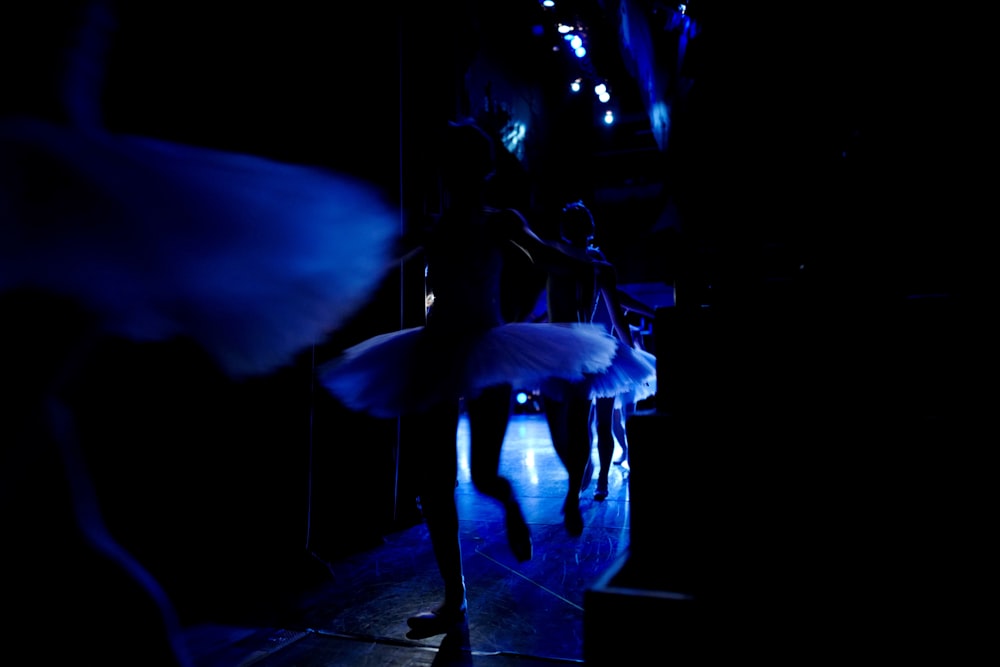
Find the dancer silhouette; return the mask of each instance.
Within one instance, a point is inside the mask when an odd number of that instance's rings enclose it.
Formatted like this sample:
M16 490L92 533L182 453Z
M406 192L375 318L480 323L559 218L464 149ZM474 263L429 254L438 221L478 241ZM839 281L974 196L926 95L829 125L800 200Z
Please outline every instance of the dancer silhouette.
M585 253L546 242L532 232L523 216L515 209L494 209L485 205L486 185L495 168L493 141L472 120L449 123L443 132L441 174L447 199L442 215L426 233L420 255L425 258L427 282L432 298L425 325L382 334L355 345L318 367L318 380L347 407L382 417L402 416L404 425L421 435L403 446L420 448L410 457L420 460L418 495L444 585L443 605L408 619L415 637L442 633L466 620L467 607L455 495L457 472L457 427L463 400L469 415L473 480L478 490L498 500L504 506L507 539L514 556L523 562L532 556L531 535L509 481L498 475L500 451L509 418L511 386L535 386L552 377L579 380L608 366L616 352L616 341L599 327L586 324L506 322L502 312L501 280L504 255L513 244L555 273L594 273L594 262Z
M584 527L579 501L580 492L589 484L593 472L590 466L592 446L590 417L594 399L601 401L597 407L604 411L613 406L615 397L655 379L655 359L640 356L635 350L631 332L625 319L615 273L599 251L591 245L595 228L592 214L582 202L573 202L563 208L560 218L560 234L564 244L593 258L601 269L585 274L551 273L547 285L547 309L549 322L574 322L593 323L599 302L603 301L617 342L617 353L612 365L600 373L588 375L585 381L549 380L543 386L545 412L554 446L568 473L568 487L563 509L565 527L572 536L580 536ZM600 426L610 430L610 413L601 418Z

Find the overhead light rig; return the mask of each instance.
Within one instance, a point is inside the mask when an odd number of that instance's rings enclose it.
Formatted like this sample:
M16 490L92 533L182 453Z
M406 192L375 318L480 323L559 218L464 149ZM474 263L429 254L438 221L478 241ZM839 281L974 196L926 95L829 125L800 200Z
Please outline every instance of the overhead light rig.
M542 7L549 19L558 39L553 45L553 50L567 53L578 69L579 75L572 78L567 84L571 93L576 94L590 89L601 105L609 105L601 119L607 125L613 125L615 118L611 105L612 98L610 82L597 71L590 56L589 31L587 24L569 7L572 3L567 0L539 0Z

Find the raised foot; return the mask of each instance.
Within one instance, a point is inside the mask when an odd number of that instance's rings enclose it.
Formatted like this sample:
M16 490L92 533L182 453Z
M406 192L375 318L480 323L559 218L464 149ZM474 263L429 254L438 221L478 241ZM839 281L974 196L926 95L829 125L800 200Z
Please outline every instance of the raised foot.
M569 535L573 537L578 537L582 534L584 527L583 517L580 509L578 501L571 502L568 498L563 507L564 525Z
M521 563L532 559L533 547L530 531L517 501L512 499L505 504L505 527L509 546L516 559Z

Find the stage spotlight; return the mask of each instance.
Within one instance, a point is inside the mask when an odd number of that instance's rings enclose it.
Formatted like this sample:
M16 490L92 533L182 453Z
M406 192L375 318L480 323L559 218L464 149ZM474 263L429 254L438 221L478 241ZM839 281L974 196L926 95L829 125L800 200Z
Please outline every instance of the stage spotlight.
M514 394L514 402L513 409L516 414L533 414L542 412L543 409L540 394L536 391L516 390Z
M582 48L583 44L582 40L577 34L569 36L570 45L573 49L578 51Z
M574 93L578 93L581 89L581 83L579 79L573 81L570 85L570 90Z
M612 125L615 121L615 117L613 111L607 109L604 116L604 123L607 125Z

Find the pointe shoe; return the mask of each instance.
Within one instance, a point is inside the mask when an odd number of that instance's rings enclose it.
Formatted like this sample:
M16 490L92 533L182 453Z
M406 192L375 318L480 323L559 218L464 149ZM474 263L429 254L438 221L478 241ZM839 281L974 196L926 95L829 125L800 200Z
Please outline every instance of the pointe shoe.
M532 558L533 548L530 532L520 507L516 501L512 500L505 505L505 528L509 546L516 559L520 562L526 562Z
M608 497L609 493L608 484L607 480L603 481L603 482L599 480L597 486L596 490L594 494L594 500L599 501L603 501Z
M571 503L567 500L563 507L564 525L569 535L573 537L578 537L582 534L584 527L583 517L578 502Z
M459 608L443 606L435 610L421 613L407 619L407 623L411 630L407 635L408 638L415 639L424 638L440 634L445 634L467 622L467 604L463 603Z

